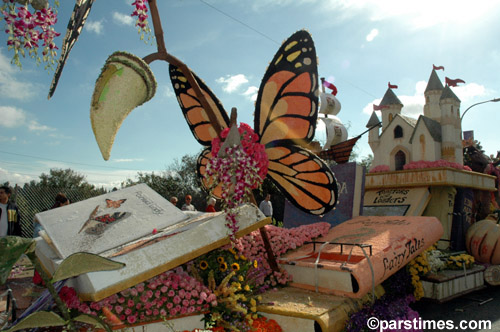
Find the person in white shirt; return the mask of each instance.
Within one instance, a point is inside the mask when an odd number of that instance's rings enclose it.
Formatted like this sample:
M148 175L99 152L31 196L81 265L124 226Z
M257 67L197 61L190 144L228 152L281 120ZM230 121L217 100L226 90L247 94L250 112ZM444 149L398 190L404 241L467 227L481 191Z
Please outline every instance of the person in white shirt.
M272 217L273 211L272 204L270 200L271 196L270 194L267 194L264 200L260 203L259 208L262 211L266 217Z

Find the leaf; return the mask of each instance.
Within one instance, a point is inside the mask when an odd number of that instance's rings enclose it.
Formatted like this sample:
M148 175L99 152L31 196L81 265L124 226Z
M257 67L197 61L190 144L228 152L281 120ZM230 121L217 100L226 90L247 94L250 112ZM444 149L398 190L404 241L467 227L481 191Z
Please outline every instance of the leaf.
M36 245L34 239L28 239L15 236L8 236L0 238L0 257L2 257L0 264L0 285L5 284L13 266L19 259L22 255L27 253L34 252Z
M110 327L99 318L86 314L81 314L72 320L92 325L98 328L104 329L108 332L112 331Z
M124 267L126 263L117 262L100 256L95 254L80 252L71 255L64 259L55 272L53 276L52 282L66 279L90 272L106 271L111 270L116 270Z
M62 326L66 325L66 321L58 315L52 312L43 311L39 311L32 314L28 316L17 324L4 332L11 332L26 329L34 328L39 327Z

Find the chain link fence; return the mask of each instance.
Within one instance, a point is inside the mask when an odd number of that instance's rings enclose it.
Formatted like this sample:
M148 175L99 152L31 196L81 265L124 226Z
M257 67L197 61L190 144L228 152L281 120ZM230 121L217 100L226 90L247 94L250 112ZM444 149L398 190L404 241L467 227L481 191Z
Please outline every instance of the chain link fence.
M49 209L54 205L56 195L59 193L64 193L70 201L70 203L73 203L104 194L107 192L102 189L94 189L90 190L80 189L52 188L47 187L43 188L28 186L22 187L16 186L13 191L13 199L17 204L21 216L22 236L28 238L33 237L34 227L33 221L36 214Z

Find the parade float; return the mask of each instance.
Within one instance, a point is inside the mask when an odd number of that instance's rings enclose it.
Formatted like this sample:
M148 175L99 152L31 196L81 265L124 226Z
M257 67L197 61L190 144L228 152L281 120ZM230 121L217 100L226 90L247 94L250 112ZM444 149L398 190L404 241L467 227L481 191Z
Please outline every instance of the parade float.
M7 331L38 326L43 315L45 326L88 329L92 326L105 330L180 331L208 330L215 331L355 331L366 323L368 308L393 310L383 318L410 319L419 316L408 305L423 296L442 301L482 286L484 266L477 266L466 255L444 255L442 250L465 248L465 232L480 208L474 204L483 194L495 191L495 177L463 170L459 101L449 86L443 87L434 69L427 88L424 114L417 122L401 115L402 105L390 86L378 108L383 114L380 122L374 112L368 124L369 141L374 153L373 169L367 175L357 164L347 163L351 150L359 136L349 140L340 119L334 117L341 108L332 84L319 83L315 46L309 32L297 31L282 44L266 71L258 93L253 126L238 122L236 109L229 116L213 92L187 65L166 51L156 1L135 1L143 21L149 6L159 51L141 58L123 51L111 54L98 77L90 104L92 128L103 158L108 160L118 130L130 111L154 97L157 84L149 65L154 60L168 61L171 82L190 131L204 149L198 159L197 171L204 188L224 203L222 213L184 213L145 185L130 187L37 215L46 232L32 244L23 245L19 251L28 251L59 309L54 309L47 291ZM273 226L257 207L252 193L267 176L287 198L286 228ZM64 63L89 13L92 1L79 1L75 7L72 28L79 17L77 33L67 30L63 52L49 95L53 94ZM468 249L481 259L478 243L493 244L498 240L497 226L482 222L471 228ZM327 143L318 149L313 142L320 107L327 130ZM108 262L91 267L86 261L70 261L84 251ZM321 85L332 89L332 94L320 93ZM460 267L450 276L449 267ZM329 165L325 160L333 160L337 165ZM60 275L60 270L74 272Z

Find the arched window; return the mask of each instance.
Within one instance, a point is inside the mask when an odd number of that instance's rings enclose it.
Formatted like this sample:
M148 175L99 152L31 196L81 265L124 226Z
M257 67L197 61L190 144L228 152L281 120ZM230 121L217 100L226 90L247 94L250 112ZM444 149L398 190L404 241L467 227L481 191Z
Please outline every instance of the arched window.
M403 137L403 131L402 127L398 125L398 126L395 127L394 132L394 138L399 138Z
M406 156L404 152L400 150L395 154L395 170L403 170L403 167L406 163Z

